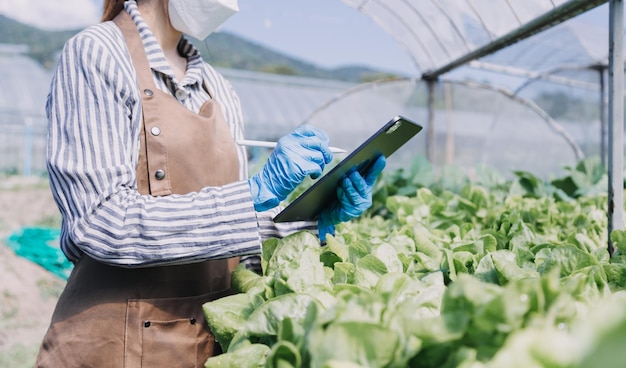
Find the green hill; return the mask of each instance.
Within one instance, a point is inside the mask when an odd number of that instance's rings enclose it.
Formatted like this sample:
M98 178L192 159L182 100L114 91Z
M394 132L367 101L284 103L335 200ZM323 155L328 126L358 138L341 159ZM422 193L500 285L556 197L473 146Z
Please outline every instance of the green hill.
M0 43L15 44L23 44L29 46L29 50L28 55L35 59L47 68L51 68L55 62L55 54L62 48L65 41L71 37L77 31L44 31L18 22L0 14Z
M250 70L270 73L339 80L353 82L363 82L381 79L396 78L394 74L365 67L357 66L349 66L333 69L322 68L308 62L284 54L250 41L231 33L223 32L214 32L205 41L193 40L194 44L208 61L214 66L228 68ZM15 44L26 44L29 48L28 54L47 68L53 67L56 60L56 55L66 41L80 30L68 31L47 31L23 24L0 14L0 43Z

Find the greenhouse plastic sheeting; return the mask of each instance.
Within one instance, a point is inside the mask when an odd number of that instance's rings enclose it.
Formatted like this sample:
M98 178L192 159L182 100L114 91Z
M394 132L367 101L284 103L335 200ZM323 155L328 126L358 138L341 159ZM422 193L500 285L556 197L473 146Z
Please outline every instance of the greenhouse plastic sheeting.
M401 114L421 124L425 129L388 159L388 168L405 168L415 155L426 156L429 144L434 145L433 163L437 166L454 164L471 173L479 165L486 165L496 169L505 175L511 175L514 170L532 172L544 177L562 174L563 166L574 166L579 159L567 140L556 128L561 128L589 155L597 155L599 134L589 134L596 126L574 122L551 122L533 103L481 84L460 82L447 82L437 84L434 96L434 136L432 142L428 143L428 83L418 79L410 79L364 85L347 92L338 98L321 107L307 118L306 122L327 132L332 139L332 144L351 151L395 114ZM363 109L362 106L376 106L376 109ZM346 123L339 123L336 116L342 116L341 121ZM359 122L357 128L350 122Z
M22 116L25 114L37 115L42 112L45 105L52 74L33 59L23 54L24 50L20 45L12 45L0 44L0 123L9 123L15 120L15 112Z
M555 0L340 0L344 3L359 10L371 19L398 41L411 57L419 73L425 73L439 68L486 45L560 6L575 1ZM606 61L608 53L608 27L595 26L590 23L581 23L576 17L557 26L533 36L541 38L521 45L508 46L505 53L491 56L488 60L490 64L509 66L513 59L515 67L523 71L536 72L546 71L556 67L574 62L583 62L587 64ZM576 48L576 60L572 60L572 48ZM603 2L593 1L596 5ZM558 37L564 33L567 37Z

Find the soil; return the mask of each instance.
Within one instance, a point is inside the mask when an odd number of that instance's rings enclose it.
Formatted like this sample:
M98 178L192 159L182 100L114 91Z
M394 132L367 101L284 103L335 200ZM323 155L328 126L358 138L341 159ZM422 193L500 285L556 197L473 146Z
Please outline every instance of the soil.
M48 326L56 302L65 282L42 267L17 255L7 245L7 237L24 227L41 226L58 228L60 221L60 214L45 179L37 178L9 177L0 179L0 363L15 366L32 366L36 352Z

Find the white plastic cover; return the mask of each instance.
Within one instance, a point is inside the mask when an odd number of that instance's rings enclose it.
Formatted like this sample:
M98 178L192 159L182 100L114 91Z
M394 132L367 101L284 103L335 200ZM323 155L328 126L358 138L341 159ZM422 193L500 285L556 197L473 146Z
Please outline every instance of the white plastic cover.
M344 3L362 12L398 41L411 57L419 74L438 69L466 54L478 49L511 32L523 25L568 2L568 0L340 0ZM606 63L608 52L608 18L605 26L582 24L575 18L531 37L534 41L514 44L506 48L506 53L489 56L489 63L540 73L574 62L589 65L596 63Z

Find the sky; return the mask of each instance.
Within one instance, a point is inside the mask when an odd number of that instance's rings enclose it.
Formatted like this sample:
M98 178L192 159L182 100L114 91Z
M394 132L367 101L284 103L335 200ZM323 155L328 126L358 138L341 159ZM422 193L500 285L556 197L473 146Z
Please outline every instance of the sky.
M233 33L270 48L315 64L322 67L333 68L348 65L364 65L387 71L414 74L418 71L407 54L395 40L375 24L371 19L338 0L239 0L240 11L225 22L219 30ZM52 1L30 0L0 0L0 13L27 24L50 30L75 29L97 23L101 14L102 0L82 0L79 7L76 0L56 0ZM590 22L602 25L607 24L606 5L600 9L592 11L585 17Z

